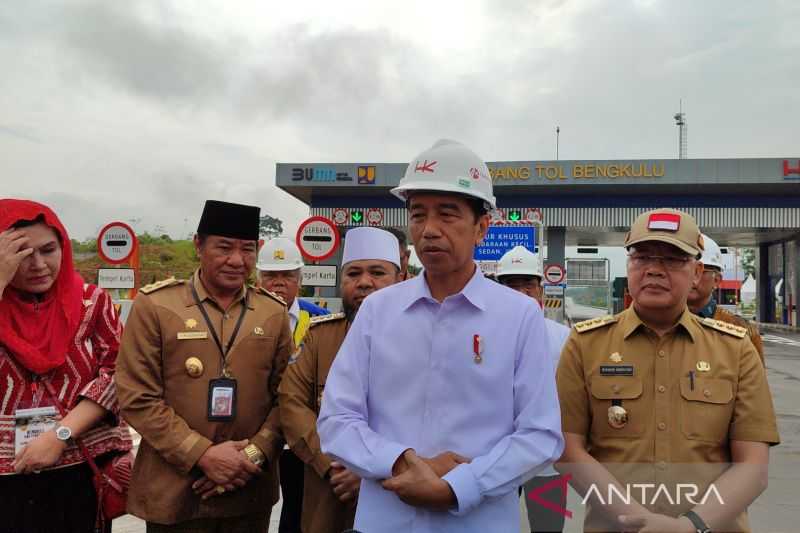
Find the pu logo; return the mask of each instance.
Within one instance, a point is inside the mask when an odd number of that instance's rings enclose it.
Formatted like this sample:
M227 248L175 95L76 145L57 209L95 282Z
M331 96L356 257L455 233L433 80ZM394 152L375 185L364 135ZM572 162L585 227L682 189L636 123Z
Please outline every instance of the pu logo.
M371 185L375 183L376 173L376 166L358 166L357 171L358 183L360 184Z
M797 163L797 166L793 168L789 166L789 161L784 159L783 164L783 175L785 178L792 174L795 174L799 176L798 178L790 178L793 179L800 179L800 159Z
M276 249L273 254L273 259L278 260L284 260L285 258L285 254L284 250L278 249Z

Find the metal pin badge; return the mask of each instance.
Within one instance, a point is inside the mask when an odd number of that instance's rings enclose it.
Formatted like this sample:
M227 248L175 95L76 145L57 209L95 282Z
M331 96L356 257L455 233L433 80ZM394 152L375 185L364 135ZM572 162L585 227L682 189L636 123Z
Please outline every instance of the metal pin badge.
M608 408L608 422L611 427L615 429L620 429L626 426L628 422L628 414L626 410L621 406L613 405Z
M195 378L199 377L203 374L204 368L202 362L199 358L195 357L189 357L185 362L185 368L189 376Z
M710 364L708 362L704 361L698 361L696 365L697 370L700 372L707 372L711 370Z
M474 362L477 364L481 364L483 359L482 355L483 351L483 341L479 334L475 334L473 337L473 342Z
M185 327L188 329L193 329L198 326L196 325L198 324L196 320L192 318L190 318L185 321Z
M613 352L609 357L610 361L614 363L618 363L622 362L623 358L619 352Z
M264 335L264 331L262 327L258 326L257 325L254 329L254 334L260 336Z

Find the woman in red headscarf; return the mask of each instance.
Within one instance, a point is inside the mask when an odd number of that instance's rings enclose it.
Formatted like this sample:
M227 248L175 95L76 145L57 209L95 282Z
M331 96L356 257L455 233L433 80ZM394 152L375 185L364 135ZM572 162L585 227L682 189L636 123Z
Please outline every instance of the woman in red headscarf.
M94 285L86 284L74 270L70 240L58 218L48 207L31 201L4 199L0 201L0 496L0 531L35 531L88 532L94 530L97 505L91 470L73 439L78 436L100 463L111 455L131 449L131 437L127 426L119 418L113 376L122 327L109 295ZM53 391L68 414L62 418L49 391Z

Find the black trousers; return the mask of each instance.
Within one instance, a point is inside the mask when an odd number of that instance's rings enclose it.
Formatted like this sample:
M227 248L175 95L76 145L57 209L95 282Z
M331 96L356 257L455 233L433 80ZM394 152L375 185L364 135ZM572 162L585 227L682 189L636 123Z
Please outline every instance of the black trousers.
M301 533L301 526L302 508L304 484L304 463L290 450L284 449L280 455L279 464L279 477L282 499L282 507L279 525L279 533Z
M73 466L43 471L38 474L0 475L0 533L94 533L97 504L91 469L85 463Z

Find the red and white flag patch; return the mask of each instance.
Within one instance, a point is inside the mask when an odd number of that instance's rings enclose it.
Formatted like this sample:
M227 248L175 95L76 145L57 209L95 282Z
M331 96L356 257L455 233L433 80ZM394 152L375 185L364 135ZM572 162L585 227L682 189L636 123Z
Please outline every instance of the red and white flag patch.
M680 221L680 214L662 213L650 214L648 221L648 230L663 230L675 232L679 231Z

